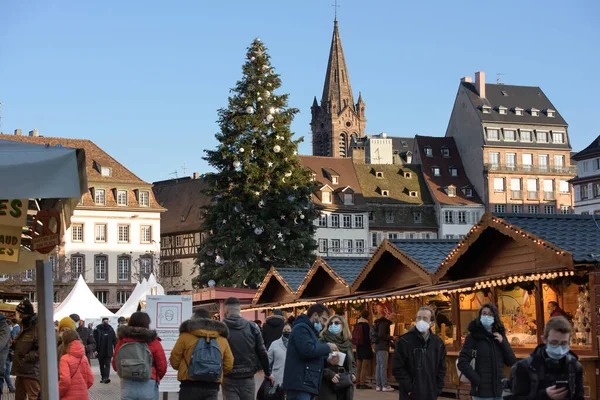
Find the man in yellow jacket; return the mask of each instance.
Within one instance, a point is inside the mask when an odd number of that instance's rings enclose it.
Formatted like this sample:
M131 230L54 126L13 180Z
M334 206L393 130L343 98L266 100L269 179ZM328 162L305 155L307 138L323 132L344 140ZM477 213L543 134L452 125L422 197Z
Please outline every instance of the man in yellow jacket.
M188 366L198 340L205 340L214 338L218 345L222 355L222 374L227 374L233 368L234 362L234 358L227 339L229 331L226 325L219 321L211 320L208 312L204 310L197 310L194 314L193 318L182 323L180 327L180 335L171 353L169 361L172 367L178 371L178 379L181 383L179 395L179 400L217 400L222 377L215 382L209 382L193 379L188 376Z

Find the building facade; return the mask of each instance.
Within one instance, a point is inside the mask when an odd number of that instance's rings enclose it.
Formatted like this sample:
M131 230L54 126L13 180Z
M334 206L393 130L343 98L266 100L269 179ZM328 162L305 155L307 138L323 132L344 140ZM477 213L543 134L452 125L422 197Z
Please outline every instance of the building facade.
M62 283L70 287L81 274L96 297L111 310L118 310L128 299L136 282L158 270L160 249L160 214L166 210L159 206L154 197L151 184L146 183L89 140L41 137L35 129L29 136L22 136L20 130L16 130L14 135L0 135L0 140L9 140L53 146L85 149L88 190L82 197L72 216L70 228L66 231L61 244L50 257L54 267L55 287L60 288ZM22 287L35 300L34 270L26 272ZM55 301L60 302L68 292L55 294Z
M499 213L571 213L573 206L573 198L569 182L575 175L575 170L570 161L570 142L567 123L539 87L535 87L485 83L485 72L476 72L474 83L470 77L462 77L446 133L446 137L453 137L460 153L467 176L489 211Z
M569 182L573 185L575 199L575 213L580 214L587 214L600 215L600 135L585 149L573 156L573 160L577 161L577 176Z
M485 212L485 208L482 203L478 194L466 175L459 152L452 137L430 137L416 135L413 153L415 162L421 165L425 181L434 202L439 228L438 237L444 239L458 239L464 237Z

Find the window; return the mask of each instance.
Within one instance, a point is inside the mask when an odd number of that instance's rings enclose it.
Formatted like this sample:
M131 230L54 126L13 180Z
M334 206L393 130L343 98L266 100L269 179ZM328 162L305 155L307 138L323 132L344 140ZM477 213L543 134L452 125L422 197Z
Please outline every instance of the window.
M512 203L511 208L512 213L522 213L522 205L520 204L513 204Z
M31 269L32 270L27 270L25 273L25 279L26 281L30 281L33 280L33 270Z
M422 223L422 213L420 212L414 212L413 215L413 222L418 224Z
M444 222L447 224L453 224L454 222L453 216L453 212L451 211L445 211L444 214Z
M596 170L600 170L600 158L596 159L593 160L594 168Z
M112 175L112 168L108 167L101 167L101 171L100 171L102 176L108 176L108 177Z
M499 139L499 130L497 129L488 129L487 132L487 139L489 140L498 141Z
M327 227L327 214L321 214L319 218L318 226L321 227Z
M596 198L600 197L600 183L593 183L592 186L593 190L593 194L594 198Z
M521 131L520 134L520 138L521 142L531 142L532 140L531 131Z
M536 205L529 205L528 208L528 213L533 214L537 214L539 211L539 207Z
M482 113L486 114L490 114L491 111L491 107L486 105L482 105L481 107Z
M106 280L107 278L107 257L105 256L95 256L95 280Z
M139 205L142 207L148 207L149 205L149 192L147 191L140 191L139 194Z
M564 133L560 133L560 132L557 133L553 132L552 135L552 139L553 143L559 144L563 144L564 142Z
M466 211L458 211L458 223L461 224L466 224L467 222L467 216Z
M489 154L489 160L490 164L494 167L498 167L500 163L500 153L498 152L492 152L490 153Z
M560 208L560 214L570 214L570 206L566 205L561 205Z
M569 185L568 181L561 180L559 184L559 189L560 193L569 193L570 191Z
M108 303L108 296L109 292L107 291L96 291L95 294L96 297L101 303L106 304Z
M130 258L128 257L119 257L118 260L118 280L123 281L129 281L131 276L130 272Z
M106 237L107 229L107 225L105 224L96 224L95 227L95 242L101 242L103 243L107 241Z
M340 225L339 214L331 214L331 227L335 228L339 228Z
M438 167L432 167L432 171L435 177L436 176L440 176L441 174L440 168Z
M418 197L418 192L416 191L409 191L409 197Z
M182 274L181 262L177 261L174 261L172 265L172 272L173 276L181 276Z
M117 205L120 206L127 206L128 202L128 194L126 190L117 190Z
M431 238L431 234L429 233L424 233L423 236L425 239L429 239Z
M332 252L337 253L341 252L340 251L340 240L338 239L332 239L331 242L331 246Z
M507 153L506 156L506 164L507 168L512 169L514 169L516 166L516 154L514 153Z
M332 184L338 184L339 180L338 176L332 176Z
M498 107L498 113L501 115L507 115L507 108L503 107Z
M516 107L514 109L515 115L520 116L524 115L523 114L523 109Z
M72 241L75 242L83 242L83 224L73 224L71 225L72 235Z
M141 243L151 243L152 239L152 227L149 225L144 225L142 226L141 227Z
M393 223L394 221L394 213L389 211L385 212L385 217L386 223Z
M95 199L94 197L95 204L100 205L105 205L105 190L103 189L95 189Z
M537 131L536 133L538 143L547 143L548 141L548 132L544 131Z
M150 275L153 271L152 272L153 262L153 258L151 257L140 257L140 271L141 275L147 279L148 279Z
M554 200L554 181L550 179L544 179L543 182L544 200Z
M319 239L319 252L322 253L327 253L328 247L328 239Z
M442 148L441 151L442 156L446 158L449 158L450 156L450 152L448 148Z
M371 235L371 246L373 247L377 247L378 245L378 236L377 232L372 232Z
M364 226L363 219L363 215L355 215L354 218L354 222L355 228L362 229Z
M456 195L456 187L452 186L448 186L447 189L447 193L449 197L455 197Z
M555 155L554 157L554 161L555 169L559 171L562 170L562 169L564 165L564 156L562 155Z
M344 193L344 204L347 205L352 205L353 203L353 194L349 193Z
M547 214L554 214L556 211L556 207L553 205L545 205L544 208L544 213Z
M56 265L57 259L55 255L51 255L53 256L49 256L49 261L51 264L52 274L52 278L53 280L56 279ZM1 276L0 278L1 280Z
M535 200L539 199L539 195L538 180L536 179L527 179L527 186L528 194L527 198Z
M586 160L587 161L582 161L581 163L583 172L588 172L588 161Z
M494 191L497 192L504 192L504 178L494 178Z
M330 204L331 202L331 192L327 191L323 191L321 192L322 198L322 202Z
M389 191L387 190L381 190L381 192L382 196L386 196L385 197L389 196Z
M117 296L117 301L119 304L123 304L127 302L131 294L131 292L127 291L118 291Z
M548 155L538 155L538 162L539 168L541 172L545 172L548 171Z
M346 214L344 215L343 216L343 228L351 228L352 226L352 215L348 215Z
M513 130L504 130L504 140L507 141L511 141L511 142L515 141L515 131Z
M409 172L405 172L404 175L404 177L408 179L412 178L412 174Z
M424 150L425 156L430 157L434 156L433 155L432 148L430 147L424 147Z
M412 233L412 232L408 234L408 238L411 239L415 239L416 237L415 233Z
M384 177L384 173L380 171L377 171L376 174L376 178L382 179Z
M400 235L397 233L388 233L388 235L387 235L389 240L393 240L398 239Z
M364 240L360 239L355 241L356 247L356 253L363 253L365 252L364 247Z
M353 240L349 239L345 239L347 240L344 240L344 247L343 251L347 253L352 253L353 251Z
M519 178L511 178L510 181L511 191L514 192L519 192L518 194L513 193L511 198L517 198L517 199L521 198L520 191L521 191L521 179Z
M534 108L531 108L530 111L531 115L535 117L538 117L539 115L539 110Z
M550 109L546 109L546 113L548 117L552 118L555 117L555 110Z
M505 211L505 205L503 204L495 204L494 207L494 212L497 213L504 213Z
M590 211L585 211L580 213L582 214L580 215L590 215L589 212Z
M533 154L522 154L522 159L523 169L527 171L531 171L533 168Z
M456 177L458 174L458 169L455 167L449 167L449 172L451 176Z
M473 197L473 190L470 188L465 188L463 192L464 192L466 198L467 197Z
M73 281L78 279L80 275L83 275L84 271L84 257L82 256L72 256L71 259L71 269L72 277Z
M368 213L370 223L371 222L375 221L375 213L372 211L369 211Z
M118 242L124 243L128 243L129 241L129 225L118 225Z
M583 200L588 199L588 185L586 184L579 186L580 192L580 199Z
M181 235L177 235L175 239L176 247L181 247L183 242L183 237Z
M454 239L454 235L450 234L446 234L445 237L445 239Z

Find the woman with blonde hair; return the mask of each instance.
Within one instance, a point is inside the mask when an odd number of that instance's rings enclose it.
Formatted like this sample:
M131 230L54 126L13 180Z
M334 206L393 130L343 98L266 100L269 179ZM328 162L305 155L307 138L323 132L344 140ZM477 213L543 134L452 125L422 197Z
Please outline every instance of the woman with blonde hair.
M323 372L323 380L318 397L321 400L353 400L354 388L353 384L356 380L355 371L355 364L351 340L352 336L346 319L340 315L333 315L329 319L320 336L320 340L325 343L333 343L338 347L340 355L336 358L340 359L344 358L342 366L338 365L331 365L329 359L325 364Z

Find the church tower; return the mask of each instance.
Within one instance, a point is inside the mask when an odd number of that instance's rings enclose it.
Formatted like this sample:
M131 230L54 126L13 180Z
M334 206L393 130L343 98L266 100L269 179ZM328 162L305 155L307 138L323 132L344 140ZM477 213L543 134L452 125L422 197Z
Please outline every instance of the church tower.
M322 97L319 105L315 96L311 110L312 115L311 126L312 133L313 155L318 156L344 157L348 156L348 152L352 137L364 137L366 121L365 114L365 105L360 94L357 102L355 104L338 28L337 18L334 22L334 28L326 74Z

